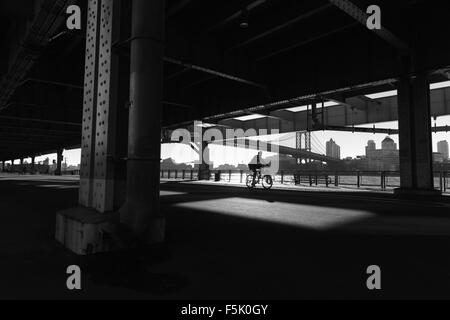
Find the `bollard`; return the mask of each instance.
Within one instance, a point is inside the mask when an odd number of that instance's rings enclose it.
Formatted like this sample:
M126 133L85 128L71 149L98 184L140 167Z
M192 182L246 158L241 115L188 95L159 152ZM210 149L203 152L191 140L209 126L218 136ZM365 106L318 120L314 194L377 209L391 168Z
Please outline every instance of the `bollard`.
M232 170L229 170L229 182L231 183L232 174Z
M312 186L313 185L312 176L313 175L309 174L309 185Z
M240 170L240 182L242 185L243 181L243 170Z
M380 186L382 190L384 189L383 186L383 173L381 170L380 175Z
M360 173L361 172L357 171L357 188L360 188Z
M337 171L335 174L335 187L338 187L339 185L339 177Z
M301 174L298 172L294 174L294 184L297 185L301 185Z
M284 184L284 171L281 171L281 184Z
M177 179L178 177L178 170L175 170L175 178L173 179Z
M328 176L326 173L325 175L325 182L327 189L329 186Z
M444 192L448 191L447 190L447 171L445 171L444 174Z
M215 174L214 180L217 182L221 181L221 170L218 170Z

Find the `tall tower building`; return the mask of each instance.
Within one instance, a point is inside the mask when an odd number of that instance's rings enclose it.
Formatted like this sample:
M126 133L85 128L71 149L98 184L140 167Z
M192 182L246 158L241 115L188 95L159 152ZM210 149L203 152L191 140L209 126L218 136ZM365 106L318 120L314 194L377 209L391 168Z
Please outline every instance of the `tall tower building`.
M439 154L440 152L443 156L444 161L448 160L449 158L449 146L448 142L444 140L437 143L437 150Z
M371 151L376 150L376 145L374 141L373 140L369 140L366 147L366 155L367 157L370 152Z
M326 155L329 157L339 159L341 158L340 153L340 146L336 144L336 142L332 139L329 140L331 141L326 142Z

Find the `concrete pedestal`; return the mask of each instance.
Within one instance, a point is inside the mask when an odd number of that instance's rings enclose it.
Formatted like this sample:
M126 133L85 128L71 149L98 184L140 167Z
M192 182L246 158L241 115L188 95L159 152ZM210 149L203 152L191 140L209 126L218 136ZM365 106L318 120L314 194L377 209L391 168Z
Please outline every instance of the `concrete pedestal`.
M112 226L118 218L111 214L98 213L93 209L82 207L78 207L58 212L56 218L56 228L55 239L65 247L75 253L81 255L93 254L110 251L115 243L109 235Z

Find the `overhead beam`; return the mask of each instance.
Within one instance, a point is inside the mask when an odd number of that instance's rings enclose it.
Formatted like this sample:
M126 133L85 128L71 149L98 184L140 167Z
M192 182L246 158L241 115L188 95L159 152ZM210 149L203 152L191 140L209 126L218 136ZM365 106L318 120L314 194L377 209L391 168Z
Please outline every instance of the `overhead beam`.
M162 101L162 104L165 105L177 107L191 110L193 109L193 106L188 105L180 103L173 102L167 101Z
M2 109L6 109L10 107L11 106L20 106L36 108L51 109L58 108L60 107L46 105L42 105L30 103L25 103L13 101L9 103ZM77 110L80 108L78 107L65 107L65 109L73 110Z
M78 85L74 84L57 81L47 80L35 78L27 78L19 84L19 87L29 82L40 83L48 85L59 86L70 88L74 89L83 90L83 86Z
M11 126L10 124L7 126L0 124L0 128L3 129L11 131L16 130L23 131L27 131L38 132L48 134L69 134L78 135L82 136L80 131L69 130L57 129L59 130L54 129L44 128L39 128L27 126L26 127L22 126Z
M35 139L40 140L39 139L43 138L51 140L60 139L65 137L69 137L68 135L66 136L60 136L53 134L49 133L45 134L40 133L40 134L36 133L16 132L9 132L0 131L0 138L11 137L17 137L15 136L25 137L28 139ZM73 134L71 137L73 138L79 134Z
M168 81L169 81L174 79L192 70L191 69L191 68L184 67L179 71L175 72L169 75L163 80Z
M361 90L391 83L397 82L397 79L392 78L373 82L366 83L354 86L346 87L341 88L297 97L291 99L278 101L276 102L249 107L234 111L205 117L199 120L207 122L243 116L251 112L258 113L265 111L273 111L288 108L294 106L299 106L305 104L310 104L316 101L319 102L322 96L327 96L337 94L342 94L357 90Z
M330 125L326 125L318 128L313 128L315 129L311 131L339 131L357 133L369 133L378 134L397 135L398 133L398 129L382 128L376 128L375 126L372 128L356 127L336 126Z
M27 121L32 122L36 122L52 124L67 125L72 126L76 126L81 127L81 123L68 122L64 121L49 120L33 118L20 117L10 116L0 116L0 119L11 120Z
M265 54L255 59L256 62L260 62L274 57L276 56L293 50L306 45L315 41L323 39L337 33L339 33L346 30L358 25L358 22L354 22L339 28L331 30L330 31L311 38L298 42L286 47Z
M198 71L212 75L221 78L241 83L251 86L257 87L261 89L267 90L267 86L250 80L245 79L232 75L221 72L211 69L193 64L187 63L173 58L165 57L164 60L166 62L181 66L189 69Z

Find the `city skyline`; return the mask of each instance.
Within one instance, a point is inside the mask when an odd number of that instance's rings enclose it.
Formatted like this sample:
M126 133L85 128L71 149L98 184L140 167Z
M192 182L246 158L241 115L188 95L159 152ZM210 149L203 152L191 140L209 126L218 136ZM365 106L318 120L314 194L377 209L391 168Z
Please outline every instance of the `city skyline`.
M323 151L311 150L314 152L325 154L325 149L326 141L333 139L340 147L341 159L349 157L355 158L364 155L367 141L372 140L379 146L387 134L358 133L333 131L314 131L313 134L315 138L323 144ZM245 163L252 158L257 151L218 146L211 147L211 158L217 165L224 164L236 164ZM178 163L188 162L194 162L197 156L194 150L185 145L163 144L161 148L161 155L162 159L171 158L175 159ZM76 166L80 164L81 154L81 149L73 149L71 150L64 150L63 156L67 161L68 165ZM437 143L440 141L450 141L450 133L444 132L432 133L433 147L433 152L438 152ZM295 138L296 132L283 134L283 145L295 147ZM450 123L450 115L437 118L431 125L444 126ZM375 127L384 128L398 129L398 124L396 120L392 122L378 123ZM35 162L43 161L47 157L52 161L56 159L56 154L47 154L36 157ZM397 134L389 136L399 145ZM360 125L360 127L366 127L371 128L374 124ZM23 160L31 161L30 157ZM17 161L20 159L13 159Z

